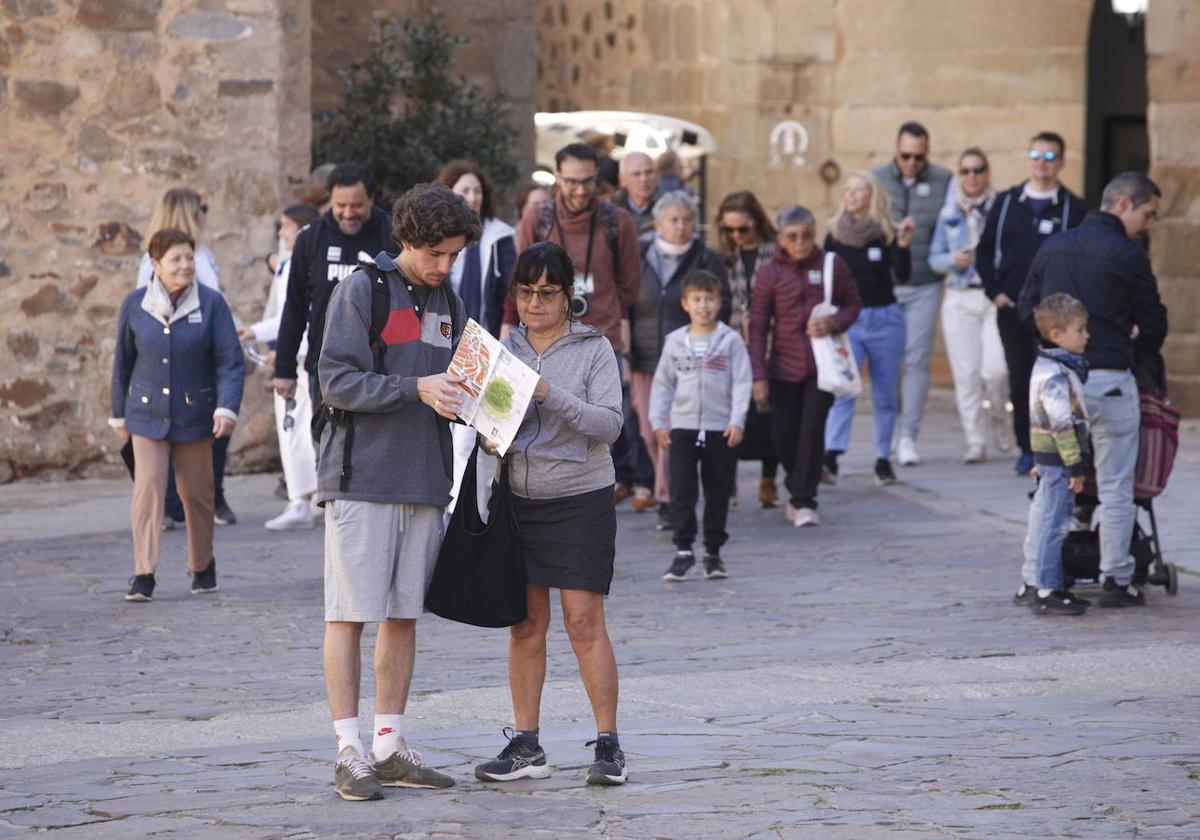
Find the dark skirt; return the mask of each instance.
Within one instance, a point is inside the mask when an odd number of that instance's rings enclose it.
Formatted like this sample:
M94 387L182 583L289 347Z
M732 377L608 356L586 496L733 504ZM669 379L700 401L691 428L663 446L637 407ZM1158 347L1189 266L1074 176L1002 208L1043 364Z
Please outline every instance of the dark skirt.
M772 424L772 416L770 412L761 412L752 399L745 421L745 433L742 441L735 451L737 459L745 461L777 459L773 441Z
M513 507L520 530L528 582L546 587L589 591L607 595L613 575L615 552L616 518L612 485L598 490L558 499L532 500L513 495Z

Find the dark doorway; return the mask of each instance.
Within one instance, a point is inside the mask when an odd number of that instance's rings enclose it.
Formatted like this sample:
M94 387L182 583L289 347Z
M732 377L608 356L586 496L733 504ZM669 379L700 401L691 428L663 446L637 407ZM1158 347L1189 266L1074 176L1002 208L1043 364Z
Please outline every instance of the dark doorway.
M1146 115L1148 102L1144 29L1144 15L1130 19L1113 11L1111 0L1096 0L1091 17L1088 52L1086 149L1085 156L1085 197L1089 205L1097 207L1104 184L1119 172L1132 170L1148 173L1150 161Z

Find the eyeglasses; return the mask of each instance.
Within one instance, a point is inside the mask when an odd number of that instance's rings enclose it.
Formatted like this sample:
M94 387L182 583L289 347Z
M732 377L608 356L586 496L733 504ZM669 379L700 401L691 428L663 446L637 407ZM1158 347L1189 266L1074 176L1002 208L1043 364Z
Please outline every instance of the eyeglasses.
M296 409L296 402L295 398L288 398L285 403L285 414L283 418L282 427L285 432L291 431L295 425L295 419L291 413Z
M790 242L815 240L815 231L805 231L801 232L795 231L790 231L779 234L779 238Z
M562 288L549 288L537 289L527 286L517 286L515 290L515 295L518 300L525 303L530 302L535 296L538 297L543 305L550 305L562 292Z
M908 161L924 162L928 156L924 153L899 153L898 156L901 160Z
M1053 151L1043 151L1030 149L1028 153L1029 159L1033 161L1043 160L1048 163L1052 163L1060 158L1060 154Z
M744 235L750 232L754 228L750 225L733 226L723 225L720 227L726 233L731 234Z
M972 167L964 166L959 168L959 174L964 177L970 175L980 175L988 171L988 166L980 166Z
M574 190L581 187L586 188L591 188L596 184L598 176L594 175L589 177L581 179L575 179L559 176L559 179L566 190Z

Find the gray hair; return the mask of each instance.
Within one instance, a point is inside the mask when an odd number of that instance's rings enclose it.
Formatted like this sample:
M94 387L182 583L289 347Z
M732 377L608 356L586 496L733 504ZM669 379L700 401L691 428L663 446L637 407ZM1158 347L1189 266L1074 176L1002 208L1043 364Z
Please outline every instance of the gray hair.
M806 226L816 231L816 219L811 210L801 205L793 205L780 212L777 216L776 223L779 229L791 226Z
M1106 185L1103 191L1101 201L1101 209L1106 210L1112 209L1122 197L1129 197L1132 202L1132 207L1136 208L1148 202L1154 197L1161 197L1162 193L1157 184L1144 174L1134 171L1127 171L1116 176Z
M653 217L656 222L661 220L670 209L681 208L691 215L694 220L698 218L698 207L695 198L688 192L684 190L674 190L663 195L656 201L653 207Z

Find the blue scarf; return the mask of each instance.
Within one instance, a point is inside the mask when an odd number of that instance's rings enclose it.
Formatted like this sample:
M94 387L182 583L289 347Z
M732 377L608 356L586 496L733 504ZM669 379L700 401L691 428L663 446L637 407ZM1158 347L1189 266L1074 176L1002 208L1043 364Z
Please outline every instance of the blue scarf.
M1069 368L1077 374L1081 384L1085 384L1088 378L1089 368L1087 360L1084 356L1070 352L1060 347L1040 348L1040 354Z

